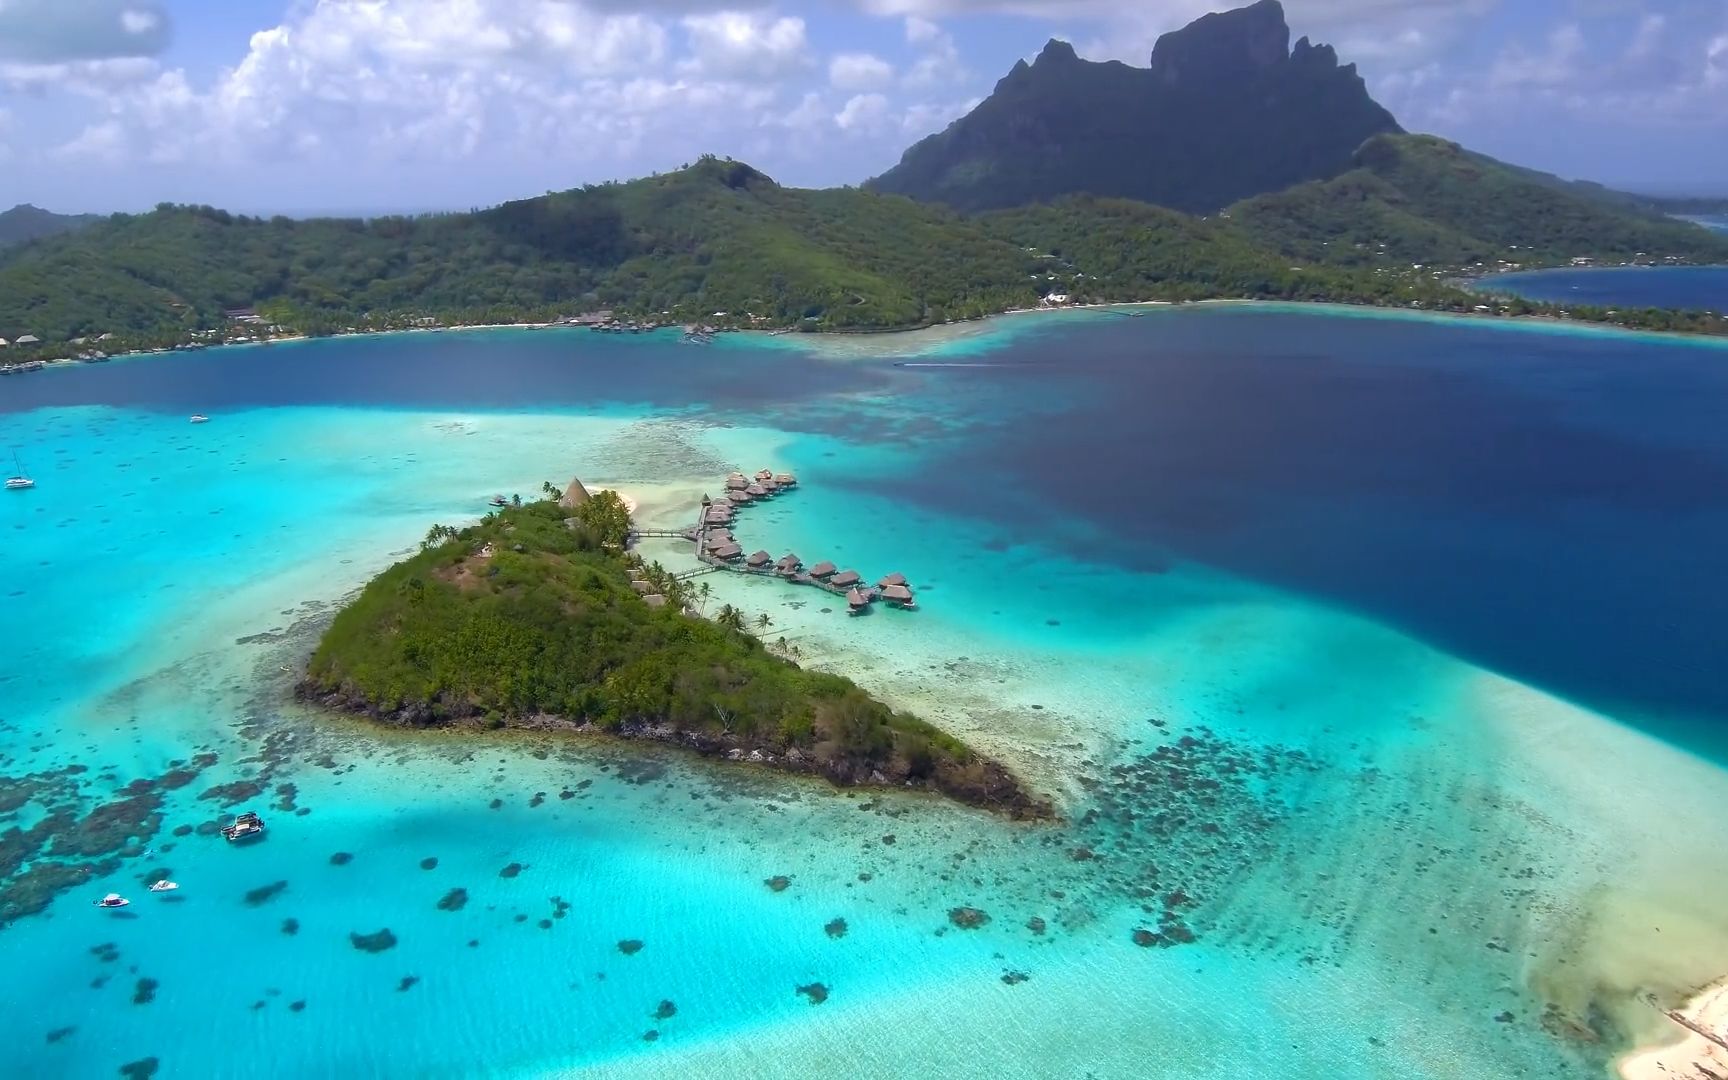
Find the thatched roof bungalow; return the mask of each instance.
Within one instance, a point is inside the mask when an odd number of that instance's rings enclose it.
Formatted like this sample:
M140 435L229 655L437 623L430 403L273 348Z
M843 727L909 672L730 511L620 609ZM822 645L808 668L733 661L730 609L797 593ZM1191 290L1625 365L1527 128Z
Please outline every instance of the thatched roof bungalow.
M759 471L755 475L756 480L771 479L773 475L772 470L764 469Z
M631 585L634 591L640 594L647 594L652 592L653 588L652 584L645 580L631 580Z
M651 593L643 596L644 601L650 608L663 608L667 603L667 599L664 595L656 593Z
M743 490L729 491L727 495L729 502L735 505L742 505L752 501L752 496L747 492Z
M811 568L810 573L813 578L826 578L832 576L837 572L837 568L835 564L829 561L822 561Z
M783 574L794 574L802 564L798 556L794 553L788 553L776 562L776 569Z
M905 575L897 572L885 576L877 583L879 588L886 588L890 586L904 586L908 583Z
M788 487L793 486L798 482L792 473L779 473L774 476L775 483L781 487Z
M846 596L847 602L850 607L855 609L867 606L870 601L870 597L865 593L855 588L849 591Z
M734 476L728 478L725 485L728 490L743 490L748 486L749 481L741 475L734 474Z
M743 554L741 545L734 541L730 541L712 552L715 557L725 560L732 560L741 558Z
M572 478L559 501L559 505L566 509L572 509L588 501L591 496L579 478Z
M766 550L758 550L750 555L747 561L747 565L754 567L763 567L768 565L772 561L772 557Z
M767 490L759 484L752 484L745 488L745 493L752 497L763 497L768 494Z
M882 588L881 594L883 599L900 605L904 607L909 607L913 605L913 595L910 589L904 584L891 584Z
M835 575L830 580L830 584L842 588L849 588L857 585L862 581L861 576L857 571L848 569Z

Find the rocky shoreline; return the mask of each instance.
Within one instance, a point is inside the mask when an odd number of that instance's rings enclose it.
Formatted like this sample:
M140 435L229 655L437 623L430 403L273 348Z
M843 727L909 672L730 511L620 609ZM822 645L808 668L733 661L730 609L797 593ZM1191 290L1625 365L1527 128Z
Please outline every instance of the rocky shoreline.
M365 718L392 727L418 729L516 730L566 733L624 741L652 742L692 752L705 758L818 777L838 787L928 792L1016 820L1045 821L1058 817L1053 803L1028 791L1011 771L1001 764L977 754L963 766L937 769L931 776L889 775L839 755L826 756L793 748L785 750L757 741L715 732L683 730L666 723L630 723L613 730L588 721L546 713L502 718L473 709L451 712L417 702L386 710L362 695L344 689L328 690L309 678L298 682L294 696L304 703Z

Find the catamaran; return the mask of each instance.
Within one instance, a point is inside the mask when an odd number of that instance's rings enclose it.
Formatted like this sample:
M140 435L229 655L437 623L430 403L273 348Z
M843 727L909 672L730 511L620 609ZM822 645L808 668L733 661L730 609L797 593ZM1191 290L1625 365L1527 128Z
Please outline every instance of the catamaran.
M28 476L19 462L16 451L14 451L15 474L6 480L4 485L7 490L23 490L35 487L35 481Z

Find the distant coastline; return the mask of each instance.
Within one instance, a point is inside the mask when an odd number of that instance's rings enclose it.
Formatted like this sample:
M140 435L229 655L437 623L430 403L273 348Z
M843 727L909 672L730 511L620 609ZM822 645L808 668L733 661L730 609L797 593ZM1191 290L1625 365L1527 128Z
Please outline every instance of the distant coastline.
M974 318L924 324L856 329L727 329L722 332L752 340L785 339L789 345L828 344L842 342L901 343L912 337L934 338L926 348L958 339L988 334L990 323L1027 316L1083 315L1087 313L1173 311L1213 308L1221 306L1331 314L1335 316L1446 322L1460 320L1529 330L1538 328L1690 341L1728 346L1728 315L1720 333L1646 328L1545 312L1514 314L1491 311L1439 310L1325 300L1288 300L1222 297L1183 301L1159 300L1115 301L1012 308ZM319 335L291 333L248 340L115 352L95 361L66 357L43 360L42 370L74 368L93 363L181 353L287 345L312 341L502 330L592 332L590 327L564 322L485 323L356 330ZM1571 269L1557 266L1515 271L1497 271L1449 279L1463 286L1502 274ZM678 325L668 324L646 329L636 336L682 333ZM1595 270L1650 268L1647 264L1629 263L1577 268ZM873 355L901 355L900 349L870 349Z

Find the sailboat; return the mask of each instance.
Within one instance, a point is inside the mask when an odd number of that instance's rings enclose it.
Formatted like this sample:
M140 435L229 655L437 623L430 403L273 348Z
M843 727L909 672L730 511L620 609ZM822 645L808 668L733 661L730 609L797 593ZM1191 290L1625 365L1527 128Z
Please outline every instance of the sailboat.
M16 474L6 480L4 485L7 490L23 490L35 487L35 481L26 474L18 460L16 452L14 450L14 459Z

